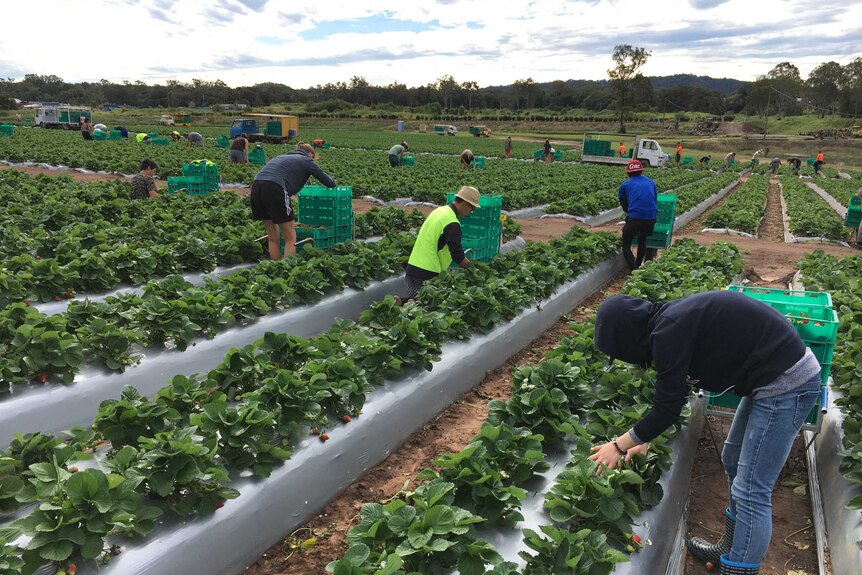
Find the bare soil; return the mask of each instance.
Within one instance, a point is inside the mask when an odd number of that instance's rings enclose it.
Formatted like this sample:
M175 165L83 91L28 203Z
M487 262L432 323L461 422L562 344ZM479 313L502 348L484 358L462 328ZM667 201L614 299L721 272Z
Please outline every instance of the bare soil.
M585 318L608 296L618 292L627 274L622 272L610 283L571 312L501 367L489 373L485 380L416 432L397 450L330 502L319 514L280 543L272 547L245 572L251 575L295 574L299 575L324 574L326 564L340 557L346 550L346 532L356 523L361 505L366 502L384 500L397 494L408 479L415 488L415 476L441 454L459 451L474 437L487 415L487 402L491 399L505 399L510 395L512 367L540 360L544 351L557 345L561 338L571 333L567 321ZM771 547L761 568L761 574L812 575L818 572L809 498L798 486L807 481L801 439L797 441L773 494L773 535ZM817 249L839 256L856 255L858 250L832 245L784 244L778 181L773 179L770 186L766 214L757 239L700 233L697 221L680 232L676 237L691 237L705 246L720 241L729 241L738 245L746 263L744 275L755 285L784 288L797 269L797 264L804 254ZM700 441L690 493L690 534L716 541L723 527L723 511L727 504L726 480L708 429L713 431L715 444L720 447L731 420L710 418ZM520 220L523 238L536 241L546 241L563 233L580 222L568 219L551 218L540 220ZM93 181L116 179L121 176L68 172L79 181ZM706 573L706 569L689 556L685 566L687 575ZM366 211L374 204L361 200L354 200L355 211ZM30 174L46 173L56 175L57 171L40 168L23 168ZM596 229L620 233L620 226L612 223ZM302 542L313 538L317 541L307 549L302 549Z

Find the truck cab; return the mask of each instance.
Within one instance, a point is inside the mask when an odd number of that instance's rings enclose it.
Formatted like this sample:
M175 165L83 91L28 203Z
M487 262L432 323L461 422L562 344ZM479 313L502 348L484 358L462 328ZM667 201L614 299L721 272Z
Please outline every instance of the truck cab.
M469 126L469 133L476 137L491 137L491 129L483 125L478 126Z
M665 165L669 159L669 155L664 153L660 145L656 140L646 139L642 139L638 137L635 144L635 151L633 155L643 163L646 167L661 167Z
M639 159L645 167L663 167L669 159L668 154L664 153L658 141L637 136L633 137L625 134L594 132L587 132L584 136L581 161L587 163L626 165L632 159ZM622 155L623 150L620 144L626 149Z
M234 120L230 127L229 136L232 139L241 134L246 134L250 136L259 133L260 129L255 119L239 118Z
M72 129L79 130L84 117L92 123L92 114L89 108L80 108L64 106L46 106L38 109L34 119L34 124L39 127L48 128Z
M159 120L159 124L165 126L175 125L174 124L174 119L172 115L162 115Z

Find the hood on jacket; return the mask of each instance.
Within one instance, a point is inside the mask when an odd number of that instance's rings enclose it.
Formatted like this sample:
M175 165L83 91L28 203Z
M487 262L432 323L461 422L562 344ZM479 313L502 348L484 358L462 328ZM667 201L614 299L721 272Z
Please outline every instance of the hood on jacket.
M649 327L650 321L663 305L659 303L655 303L625 295L617 295L607 299L598 309L595 323L594 342L596 347L611 358L620 360L643 367L649 365L652 361L649 339Z

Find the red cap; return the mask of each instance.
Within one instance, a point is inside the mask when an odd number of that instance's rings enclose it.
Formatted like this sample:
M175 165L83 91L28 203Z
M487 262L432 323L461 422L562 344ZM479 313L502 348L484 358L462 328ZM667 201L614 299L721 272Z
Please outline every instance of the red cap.
M636 172L640 172L643 171L643 167L640 161L635 159L628 163L626 169L626 173L629 174Z

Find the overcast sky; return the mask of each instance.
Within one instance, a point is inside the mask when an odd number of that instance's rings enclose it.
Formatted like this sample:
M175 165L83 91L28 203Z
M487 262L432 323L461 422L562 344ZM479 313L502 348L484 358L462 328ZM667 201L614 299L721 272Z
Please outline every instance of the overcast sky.
M449 73L459 82L474 81L481 86L507 84L530 77L537 82L572 79L606 79L614 45L629 44L647 49L653 54L642 70L645 75L658 76L687 73L752 81L785 60L799 67L803 80L816 65L832 60L844 65L862 53L862 0L586 0L419 0L173 0L8 0L3 3L4 20L0 37L0 77L22 79L25 74L56 75L68 82L141 81L151 85L172 81L220 80L233 87L276 81L299 89L361 76L374 85L387 85L395 81L412 87L431 83Z

